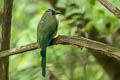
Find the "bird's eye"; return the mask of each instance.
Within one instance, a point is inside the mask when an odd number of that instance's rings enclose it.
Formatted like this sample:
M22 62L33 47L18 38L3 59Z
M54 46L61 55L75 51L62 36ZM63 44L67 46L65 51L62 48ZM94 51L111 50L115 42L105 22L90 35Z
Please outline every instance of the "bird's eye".
M54 11L52 11L52 15L56 15L56 12Z

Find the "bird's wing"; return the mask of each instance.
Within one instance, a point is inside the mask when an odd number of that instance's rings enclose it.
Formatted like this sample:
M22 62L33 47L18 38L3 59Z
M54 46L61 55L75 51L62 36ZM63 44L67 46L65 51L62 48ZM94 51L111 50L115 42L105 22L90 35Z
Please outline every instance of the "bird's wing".
M40 32L40 27L44 24L41 24L41 21L40 21L37 28L37 41L39 49L40 47L40 36L41 36L39 32Z
M56 19L56 23L55 28L52 32L52 33L49 34L49 38L48 41L47 46L51 44L50 43L55 36L57 32L58 26L58 21Z
M39 48L44 48L48 46L48 44L49 46L52 39L53 39L57 31L56 32L57 26L56 20L55 23L53 21L53 26L49 26L51 25L52 21L51 23L46 23L46 22L42 24L41 22L40 25L37 26L39 26L37 34L37 40ZM47 29L43 28L43 26L48 26L50 27L45 28ZM44 31L43 32L43 30L44 30Z

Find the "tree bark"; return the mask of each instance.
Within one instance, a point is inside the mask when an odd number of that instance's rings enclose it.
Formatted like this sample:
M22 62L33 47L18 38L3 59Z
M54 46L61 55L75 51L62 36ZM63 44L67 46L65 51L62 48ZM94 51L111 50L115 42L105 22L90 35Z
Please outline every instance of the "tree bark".
M59 36L53 40L51 44L51 45L55 44L53 45L58 44L68 44L75 45L81 47L81 46L92 49L93 50L99 51L103 52L104 55L111 57L119 61L120 61L120 49L119 49L115 47L113 47L103 43L91 40L86 38L81 37L77 38L79 37L73 37L63 36ZM34 50L38 48L38 47L37 43L31 43L33 44L29 44L24 46L19 47L4 51L0 52L0 57L4 57L16 54L21 53L28 51Z
M2 34L1 47L1 51L2 51L6 50L10 48L10 39L11 25L12 11L13 0L4 0L3 16L2 23ZM8 56L6 57L0 58L0 80L8 80L9 78L8 74L9 72L9 57Z

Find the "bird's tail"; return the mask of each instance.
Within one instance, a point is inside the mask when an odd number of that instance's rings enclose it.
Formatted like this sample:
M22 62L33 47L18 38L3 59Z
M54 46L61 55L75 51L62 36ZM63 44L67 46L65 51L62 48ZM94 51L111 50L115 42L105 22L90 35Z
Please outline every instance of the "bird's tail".
M40 52L40 53L42 57L41 68L42 66L42 76L45 77L46 73L46 49L42 49Z

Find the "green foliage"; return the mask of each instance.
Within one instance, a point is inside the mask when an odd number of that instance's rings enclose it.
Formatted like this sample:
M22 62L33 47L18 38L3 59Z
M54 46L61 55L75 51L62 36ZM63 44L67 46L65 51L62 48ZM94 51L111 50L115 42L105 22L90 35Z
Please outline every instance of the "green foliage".
M54 75L58 80L85 80L85 78L87 78L86 80L108 80L108 78L101 66L96 63L94 57L90 54L86 48L81 49L75 46L71 45L53 45L55 46L48 47L47 50L47 75L46 80L50 80L50 76ZM111 13L101 5L96 1L98 0L58 0L58 2L56 5L57 7L66 9L66 13L65 16L60 15L56 17L60 20L57 36L60 35L76 36L77 26L77 25L81 24L85 26L82 28L86 31L90 31L93 27L99 32L99 36L97 37L104 37L110 34L113 30L117 30L120 28L119 25L120 21ZM46 9L51 8L50 4L49 4L48 0L18 0L20 1L14 0L13 13L12 23L11 42L11 48L27 44L34 42L36 42L37 37L36 36L37 26L39 21L42 14ZM42 76L41 75L41 69L40 60L41 58L39 52L41 50L35 50L30 52L26 52L27 54L22 53L24 54L15 55L10 57L10 80L43 80ZM113 4L120 8L120 3L113 1L115 0L110 0ZM85 23L82 19L88 19L90 20L88 24L84 25ZM3 3L4 2L0 1L0 9L2 9ZM106 28L106 24L110 23L109 28ZM73 14L79 14L74 16L73 15ZM117 38L117 40L120 40L120 38ZM65 19L68 18L70 19Z

